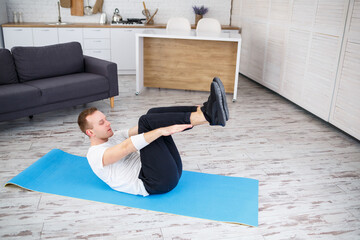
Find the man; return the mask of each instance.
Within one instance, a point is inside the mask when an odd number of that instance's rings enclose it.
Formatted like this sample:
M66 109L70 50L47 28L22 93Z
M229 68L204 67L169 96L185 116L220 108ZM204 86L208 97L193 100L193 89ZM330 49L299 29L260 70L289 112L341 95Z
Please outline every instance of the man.
M80 128L90 139L91 146L88 151L87 156L88 161L94 173L112 188L115 190L127 193L146 196L150 194L156 194L165 193L171 190L177 185L182 173L182 165L181 158L171 135L199 125L205 124L225 126L229 116L223 84L219 78L215 78L211 84L211 91L207 102L204 103L202 107L198 106L154 108L149 110L146 115L140 116L138 125L128 130L124 130L114 133L111 128L111 125L104 114L95 108L86 109L78 116L78 123Z

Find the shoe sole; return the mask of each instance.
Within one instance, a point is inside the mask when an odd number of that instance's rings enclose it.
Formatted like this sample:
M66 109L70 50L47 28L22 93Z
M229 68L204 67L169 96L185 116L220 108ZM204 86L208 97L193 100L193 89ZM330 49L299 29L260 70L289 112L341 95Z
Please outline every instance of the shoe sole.
M224 127L226 124L226 116L223 104L221 90L219 85L218 84L214 84L215 96L216 97L217 109L219 111L220 109L220 113L218 112L217 117L218 117L218 121L219 121L218 125L220 125Z
M215 82L219 85L221 91L223 104L224 106L226 117L226 122L229 118L229 112L227 104L225 89L221 80L217 77L216 77L212 80Z

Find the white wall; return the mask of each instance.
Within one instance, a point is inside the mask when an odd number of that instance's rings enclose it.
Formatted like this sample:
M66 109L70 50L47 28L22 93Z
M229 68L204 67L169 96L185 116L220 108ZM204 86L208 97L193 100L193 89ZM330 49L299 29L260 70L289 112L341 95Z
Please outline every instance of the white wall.
M0 0L0 24L5 23L9 20L7 20L7 16L6 5L5 0ZM0 48L4 48L3 37L2 33L2 29L0 26Z
M241 14L242 4L242 0L233 0L232 3L231 21L231 26L234 26L241 27Z
M155 18L155 23L160 24L166 23L169 18L179 16L185 17L193 24L195 20L195 15L192 9L193 5L199 6L203 5L209 8L209 12L204 16L218 19L222 25L230 25L230 18L231 0L149 0L145 0L146 6L153 13L157 7L159 10ZM30 1L22 0L6 0L7 5L8 19L9 23L13 21L13 12L23 12L23 18L25 22L56 22L58 14L57 11L57 0L34 0ZM103 11L107 13L108 21L112 16L115 8L119 8L122 18L141 18L145 17L142 15L143 5L141 0L104 0ZM69 8L61 8L62 22L83 23L99 23L100 14L89 16L71 16ZM89 0L91 7L95 4L96 0ZM88 0L84 0L85 6Z

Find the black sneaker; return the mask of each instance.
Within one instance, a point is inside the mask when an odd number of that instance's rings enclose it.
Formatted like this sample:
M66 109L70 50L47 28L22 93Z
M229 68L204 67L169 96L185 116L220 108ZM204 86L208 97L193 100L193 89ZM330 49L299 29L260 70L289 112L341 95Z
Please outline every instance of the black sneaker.
M210 124L211 125L218 125L225 126L226 124L226 117L224 108L223 104L221 91L219 86L216 82L212 82L211 84L211 88L210 95L207 102L205 102L201 108L202 112L203 112L206 119Z
M223 84L221 80L217 77L216 76L213 80L213 82L216 82L220 87L221 92L222 96L222 100L224 107L226 117L226 121L228 121L229 117L229 112L227 104L225 89Z

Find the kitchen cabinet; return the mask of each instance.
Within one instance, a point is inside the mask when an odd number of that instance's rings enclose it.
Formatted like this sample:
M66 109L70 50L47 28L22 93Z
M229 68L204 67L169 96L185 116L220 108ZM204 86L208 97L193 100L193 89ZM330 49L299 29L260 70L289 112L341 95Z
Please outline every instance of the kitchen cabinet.
M83 31L83 45L84 55L86 55L102 59L109 61L111 60L111 53L110 48L111 50L110 37L110 29L108 28L84 28Z
M58 29L56 28L33 28L33 38L34 46L44 46L49 45L56 44L59 42L58 35Z
M12 47L17 46L33 46L33 33L32 28L11 27L5 27L3 28L4 40L4 44L7 49L11 50Z
M81 28L58 28L59 42L59 43L63 43L75 41L80 43L83 47L83 29Z
M341 56L332 105L330 118L330 122L336 126L357 138L360 139L360 63L360 6L360 0L353 1L350 1L349 14L346 26Z
M115 28L111 30L111 46L112 52L111 61L117 63L118 71L119 74L135 74L136 67L135 50L135 34L143 31L145 29L139 28Z

